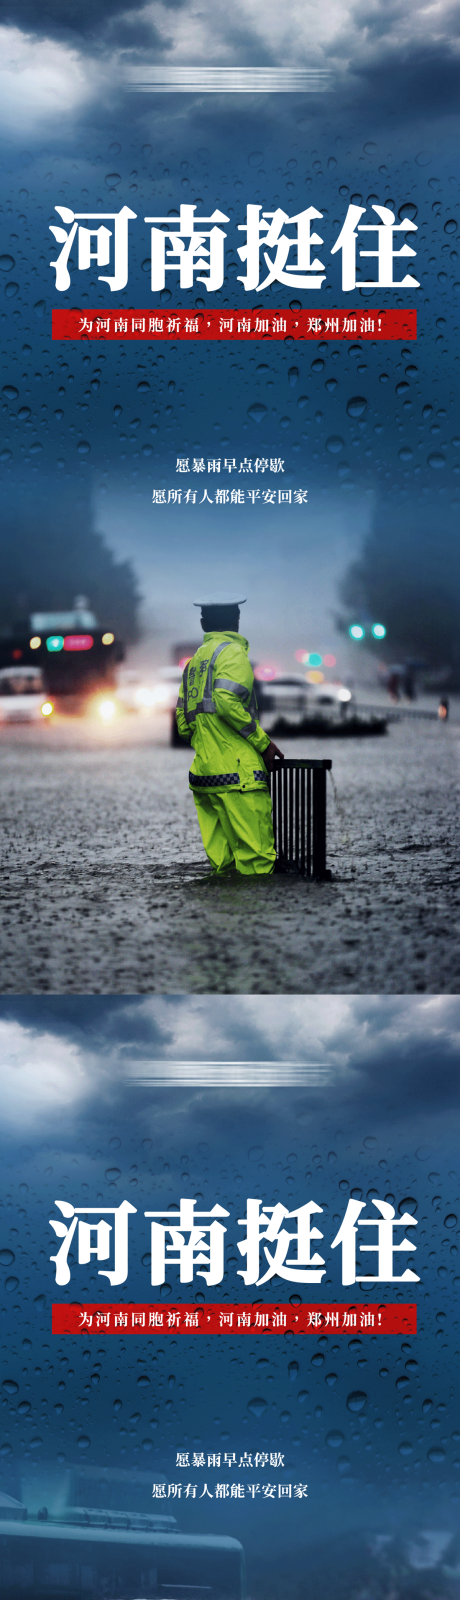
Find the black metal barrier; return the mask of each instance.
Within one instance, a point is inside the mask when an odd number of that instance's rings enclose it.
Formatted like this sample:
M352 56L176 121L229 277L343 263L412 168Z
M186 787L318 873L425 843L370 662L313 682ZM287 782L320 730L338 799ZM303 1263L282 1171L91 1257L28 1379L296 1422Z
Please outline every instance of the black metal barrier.
M333 767L330 759L286 759L282 762L276 760L269 777L272 802L274 834L277 858L281 865L296 867L300 874L313 878L323 878L327 877L326 858L326 773Z

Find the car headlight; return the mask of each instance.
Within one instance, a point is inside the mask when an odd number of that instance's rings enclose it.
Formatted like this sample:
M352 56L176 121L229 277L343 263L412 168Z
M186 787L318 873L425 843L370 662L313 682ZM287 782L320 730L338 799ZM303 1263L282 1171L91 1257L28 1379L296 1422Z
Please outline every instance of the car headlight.
M102 700L99 704L98 709L99 715L104 722L110 723L115 715L116 711L115 701L111 700Z

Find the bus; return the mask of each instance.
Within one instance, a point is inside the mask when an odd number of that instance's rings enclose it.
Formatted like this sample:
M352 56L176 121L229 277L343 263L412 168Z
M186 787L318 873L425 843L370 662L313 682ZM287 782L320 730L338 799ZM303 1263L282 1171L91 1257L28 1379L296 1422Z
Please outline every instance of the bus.
M3 1600L244 1600L244 1556L240 1541L225 1535L180 1533L175 1517L161 1511L144 1511L142 1503L151 1501L153 1477L149 1474L96 1468L83 1470L77 1467L63 1471L51 1491L42 1468L36 1490L28 1494L26 1485L20 1501L0 1493L0 1590ZM130 1509L135 1495L137 1510Z
M34 667L41 675L45 694L53 703L62 700L66 709L72 709L71 701L77 707L94 696L116 688L116 670L118 663L124 659L124 648L111 629L101 627L85 601L82 605L77 601L73 610L32 614L28 622L9 637L0 638L0 669Z

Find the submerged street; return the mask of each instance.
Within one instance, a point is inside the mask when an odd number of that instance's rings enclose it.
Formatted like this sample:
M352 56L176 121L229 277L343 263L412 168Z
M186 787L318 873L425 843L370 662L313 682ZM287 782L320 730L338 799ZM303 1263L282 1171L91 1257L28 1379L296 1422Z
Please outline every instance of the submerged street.
M458 835L460 723L406 717L391 726L386 737L363 739L279 739L286 755L332 757L334 785L328 778L328 862L333 880L323 883L307 882L291 874L268 879L212 879L202 849L193 801L188 789L189 750L168 747L166 726L126 716L113 727L100 729L76 719L58 719L50 726L14 725L0 729L3 917L0 977L1 993L272 993L455 992L458 988L458 946L460 923Z

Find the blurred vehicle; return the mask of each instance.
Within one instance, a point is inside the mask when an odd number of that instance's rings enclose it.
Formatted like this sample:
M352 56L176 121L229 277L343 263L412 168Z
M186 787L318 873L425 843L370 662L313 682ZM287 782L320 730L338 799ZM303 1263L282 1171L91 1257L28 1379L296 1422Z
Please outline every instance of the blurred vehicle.
M57 699L65 702L63 709L78 711L84 708L89 698L116 688L116 666L124 657L124 647L111 630L101 627L84 597L77 597L72 610L48 613L33 613L10 637L0 638L0 669L19 667L41 673L45 693L53 703Z
M149 681L140 671L124 670L118 679L117 699L124 709L135 712L171 713L175 709L183 670L174 664L159 670L154 678Z
M54 706L46 694L41 671L34 667L13 666L0 669L0 723L28 723L46 720L53 714Z
M0 1495L0 1586L3 1600L95 1600L135 1600L139 1595L145 1600L243 1600L243 1552L241 1544L232 1537L181 1533L173 1516L152 1509L152 1475L95 1468L84 1477L77 1469L64 1470L50 1495L45 1473L33 1497L24 1484L20 1502L5 1494Z
M310 684L301 674L278 675L268 682L257 681L256 688L261 723L268 734L290 730L301 731L313 722L336 721L343 718L354 703L354 697L351 690L341 683Z

